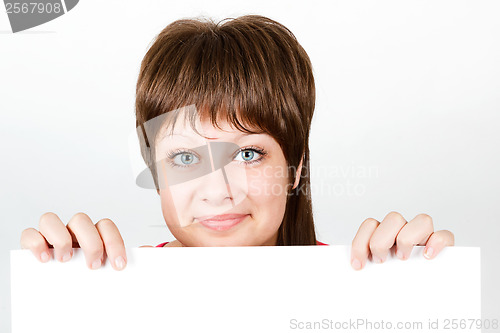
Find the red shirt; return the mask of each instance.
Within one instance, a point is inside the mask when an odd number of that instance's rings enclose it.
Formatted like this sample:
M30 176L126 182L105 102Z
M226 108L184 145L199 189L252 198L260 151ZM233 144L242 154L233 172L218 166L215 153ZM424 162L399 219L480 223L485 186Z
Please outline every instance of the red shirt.
M165 242L163 243L162 243L156 246L157 247L162 247L170 242ZM328 244L320 242L321 241L317 241L317 245L328 245Z

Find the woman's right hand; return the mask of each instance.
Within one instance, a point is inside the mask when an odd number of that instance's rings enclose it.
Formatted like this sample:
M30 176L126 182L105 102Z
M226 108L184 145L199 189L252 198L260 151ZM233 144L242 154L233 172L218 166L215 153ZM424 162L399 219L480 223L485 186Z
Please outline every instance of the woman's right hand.
M117 270L121 270L125 267L127 262L125 248L123 240L115 224L109 219L102 219L94 225L90 218L85 213L77 213L70 220L66 227L55 213L49 212L41 216L39 224L39 230L32 228L25 229L22 233L21 238L21 247L24 249L30 249L36 257L42 262L50 261L51 257L49 250L49 246L54 248L54 257L61 262L65 262L71 259L73 252L73 247L80 247L84 253L88 267L95 270L103 265L106 255L110 260L112 267Z

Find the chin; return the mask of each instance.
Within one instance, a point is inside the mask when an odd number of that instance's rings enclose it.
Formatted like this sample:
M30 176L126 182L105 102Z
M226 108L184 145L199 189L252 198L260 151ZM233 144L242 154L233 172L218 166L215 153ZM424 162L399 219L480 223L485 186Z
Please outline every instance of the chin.
M184 243L179 239L182 243L188 246L207 247L231 247L250 246L254 246L259 245L253 240L248 239L245 237L241 237L242 235L235 234L231 235L230 234L224 235L207 235L206 233L202 234L197 233L197 235L182 237L187 241Z

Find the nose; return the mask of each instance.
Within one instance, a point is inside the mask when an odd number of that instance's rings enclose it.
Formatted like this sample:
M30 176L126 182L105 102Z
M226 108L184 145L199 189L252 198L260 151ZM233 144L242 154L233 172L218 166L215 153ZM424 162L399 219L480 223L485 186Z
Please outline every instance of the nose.
M201 200L214 206L220 206L230 204L234 205L231 190L224 167L222 167L202 177L202 183L198 191L198 196Z

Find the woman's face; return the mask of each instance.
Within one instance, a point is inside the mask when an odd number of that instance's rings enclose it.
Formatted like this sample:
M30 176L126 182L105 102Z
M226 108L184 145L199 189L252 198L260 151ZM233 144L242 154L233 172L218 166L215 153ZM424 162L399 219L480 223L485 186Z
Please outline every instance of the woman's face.
M156 157L162 210L167 226L177 240L185 246L245 246L276 245L278 227L282 224L289 187L287 162L279 145L269 134L248 134L240 131L225 123L219 123L221 130L212 126L209 121L202 122L198 119L196 127L202 136L198 135L187 121L177 121L170 136L165 127L158 137L156 149ZM292 187L297 187L300 173L295 172L296 180Z

